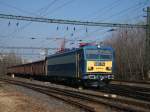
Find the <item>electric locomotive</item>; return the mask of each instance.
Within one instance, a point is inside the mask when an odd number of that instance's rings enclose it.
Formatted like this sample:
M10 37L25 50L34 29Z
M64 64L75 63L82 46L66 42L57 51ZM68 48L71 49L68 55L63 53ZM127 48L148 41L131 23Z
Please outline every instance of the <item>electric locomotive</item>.
M73 84L79 86L101 86L101 85L109 82L114 77L113 72L114 74L114 50L110 47L98 46L92 45L88 45L79 48L56 53L45 58L47 59L41 61L20 65L14 66L8 68L8 74L13 74L28 77L33 77L33 78L56 82L57 81L61 81L66 82L69 84Z
M80 48L67 51L61 53L57 53L53 55L48 56L46 59L46 75L51 78L48 79L53 80L65 81L69 83L73 83L78 85L95 86L101 86L99 85L103 82L107 83L115 76L113 75L114 69L114 52L113 48L110 47L98 46L89 45L89 46L80 47Z

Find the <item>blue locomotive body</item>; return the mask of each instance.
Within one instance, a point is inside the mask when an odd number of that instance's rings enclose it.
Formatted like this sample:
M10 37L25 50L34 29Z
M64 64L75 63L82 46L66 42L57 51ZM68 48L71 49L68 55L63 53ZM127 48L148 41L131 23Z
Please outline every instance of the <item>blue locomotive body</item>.
M88 84L96 84L96 85L100 82L104 81L107 82L113 79L114 63L114 52L112 48L111 47L107 47L89 46L85 46L77 49L75 49L61 53L57 53L46 58L46 74L48 77L52 77L49 79L66 81L70 83L74 83L87 85Z

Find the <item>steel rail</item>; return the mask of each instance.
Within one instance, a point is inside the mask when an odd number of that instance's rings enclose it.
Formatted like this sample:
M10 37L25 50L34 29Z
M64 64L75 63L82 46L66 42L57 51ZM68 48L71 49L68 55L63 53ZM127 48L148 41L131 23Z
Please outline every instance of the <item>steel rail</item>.
M124 107L119 104L115 105L108 102L108 101L104 101L102 102L102 101L99 101L95 99L95 100L91 98L89 98L89 96L86 96L85 95L83 96L83 95L81 96L81 93L80 94L75 93L73 94L72 92L71 95L72 95L72 97L76 97L77 98L78 97L78 98L81 98L85 100L89 100L89 99L95 102L97 102L97 103L101 103L106 105L106 104L112 107L115 107L119 109L119 108L123 110L129 111L128 110L132 110L133 111L134 110L135 111L136 110L137 111L137 109L133 108L133 107L125 106ZM65 95L66 94L66 96L70 96L69 93L66 93L66 91L61 91L61 93L60 93L61 95L64 94ZM49 90L49 91L51 93L52 91ZM142 111L146 111L146 110L142 110ZM35 86L35 84L32 85L33 86L34 85ZM44 91L43 89L42 91ZM58 89L57 92L58 92ZM31 86L31 85L30 85ZM54 91L53 91L54 92ZM59 91L60 92L60 91ZM140 110L141 111L141 110Z
M95 112L95 109L94 108L83 104L75 101L74 100L61 97L59 97L56 93L58 92L54 92L52 93L48 91L41 89L38 87L34 87L30 85L25 84L16 82L11 82L7 80L8 81L5 80L5 82L10 83L16 85L22 86L28 88L28 89L32 89L33 90L47 95L58 99L63 101L67 103L80 108L87 111L88 112ZM4 81L4 80L0 80L3 81Z
M112 81L116 82L120 82L123 83L121 82L129 83L133 83L142 84L146 84L150 85L150 81L133 81L121 80L112 80Z

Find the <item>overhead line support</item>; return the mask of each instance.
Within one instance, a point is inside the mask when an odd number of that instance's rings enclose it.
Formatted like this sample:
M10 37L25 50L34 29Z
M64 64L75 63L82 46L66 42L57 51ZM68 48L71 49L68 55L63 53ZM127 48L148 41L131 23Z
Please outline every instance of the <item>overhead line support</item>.
M52 23L65 24L80 25L91 26L95 26L110 27L119 27L134 28L146 28L146 25L129 24L111 23L106 23L94 22L82 21L70 20L56 19L52 19L40 17L36 17L22 16L12 15L4 14L0 14L0 18L7 19L12 19L19 20L30 21L37 22Z

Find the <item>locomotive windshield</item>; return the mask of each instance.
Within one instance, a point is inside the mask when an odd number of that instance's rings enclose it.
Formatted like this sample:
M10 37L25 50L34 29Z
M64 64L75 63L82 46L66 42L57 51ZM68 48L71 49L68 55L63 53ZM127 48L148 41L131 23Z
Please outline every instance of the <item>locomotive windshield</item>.
M112 58L112 51L108 50L96 49L87 49L85 53L86 53L86 58L89 59L94 59L107 60L111 60Z

